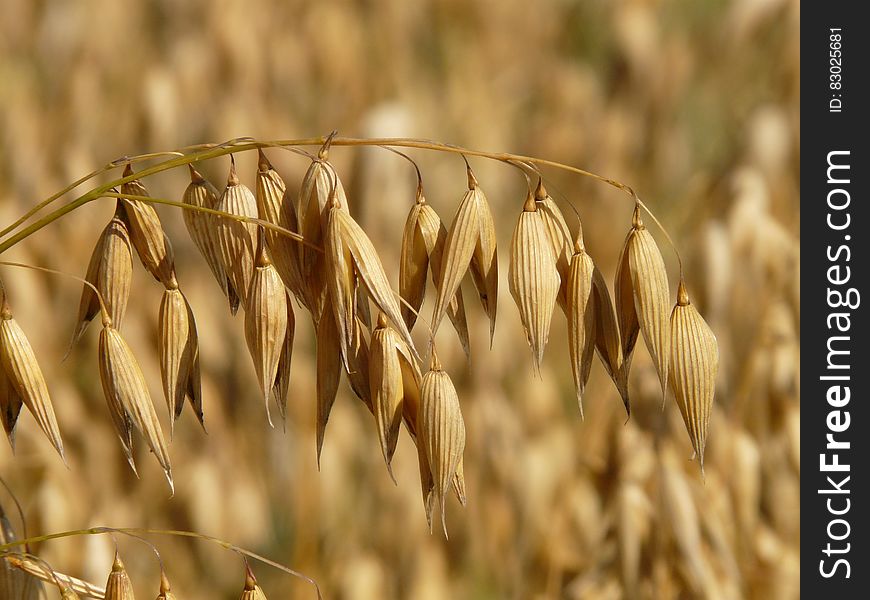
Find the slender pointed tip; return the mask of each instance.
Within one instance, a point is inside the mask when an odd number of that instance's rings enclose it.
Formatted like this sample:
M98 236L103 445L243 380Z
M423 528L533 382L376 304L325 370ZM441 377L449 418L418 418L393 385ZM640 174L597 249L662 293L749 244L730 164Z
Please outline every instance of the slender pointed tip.
M253 591L257 585L257 581L250 567L249 563L245 559L245 591Z
M449 537L446 525L446 516L445 499L443 495L442 495L439 501L441 510L441 518L442 526L446 541L449 540Z
M535 199L539 201L543 201L547 197L548 193L544 185L541 177L539 177L537 185L534 194Z
M168 484L170 488L170 498L174 497L175 492L174 483L170 469L164 469L164 471Z
M467 165L467 170L468 186L469 190L473 190L480 186L479 184L470 166L471 165Z
M690 304L689 296L683 281L682 277L681 277L678 284L677 303L678 306L686 306Z
M197 184L201 184L205 182L204 178L196 169L191 162L188 164L191 182Z
M537 206L534 198L530 190L525 200L523 207L523 212L537 212Z
M127 162L124 169L123 173L123 177L128 177L134 174L134 172L132 168L132 164L129 162Z
M632 220L632 227L635 229L640 229L644 227L643 221L642 221L640 213L640 205L636 204L633 211Z
M267 172L272 169L272 165L265 154L262 148L258 148L258 168L260 172Z
M163 570L161 570L160 593L165 595L171 591L171 587L168 578Z
M230 157L231 163L227 181L227 186L232 186L239 185L240 181L237 175L235 163L233 155L231 153Z

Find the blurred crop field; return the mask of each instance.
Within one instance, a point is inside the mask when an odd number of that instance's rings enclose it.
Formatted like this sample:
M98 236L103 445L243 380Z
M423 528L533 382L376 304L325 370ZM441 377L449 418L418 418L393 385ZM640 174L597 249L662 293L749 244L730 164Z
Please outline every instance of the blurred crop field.
M398 485L389 480L371 415L343 382L326 433L321 470L315 465L315 344L308 314L299 310L287 423L269 428L245 342L242 315L233 318L174 207L157 208L176 252L179 279L199 324L207 436L185 409L170 446L177 493L171 499L163 475L140 439L136 448L141 480L127 466L103 399L96 360L98 323L64 362L82 287L74 280L0 267L15 317L29 336L48 380L70 463L65 468L29 414L19 419L16 453L0 444L0 472L23 506L30 535L101 525L195 530L249 548L316 579L328 599L540 599L799 598L800 482L799 3L795 0L592 0L249 2L222 0L130 2L3 0L0 40L0 224L4 226L70 182L118 157L246 136L264 140L326 135L422 137L484 150L522 153L566 163L625 182L654 210L681 253L689 293L719 338L721 364L703 479L672 395L663 412L653 363L639 343L631 374L632 416L628 422L618 394L598 360L593 367L581 421L572 386L564 316L557 310L540 378L536 374L507 282L507 248L527 187L518 170L480 158L471 162L496 214L501 264L499 320L490 350L486 317L466 288L472 355L469 364L448 325L438 335L441 359L457 386L467 429L465 460L468 506L448 502L449 540L427 528L413 443L403 432L393 465ZM381 149L334 148L330 155L348 191L351 210L373 239L395 286L403 222L414 200L414 173L406 161ZM610 284L633 208L627 196L592 179L547 170L547 183L573 228L572 203L582 218L586 245ZM238 598L245 580L239 556L201 541L153 536L179 599ZM83 207L13 248L2 257L84 276L92 248L115 203L104 200ZM166 433L169 429L156 355L157 314L162 289L135 260L134 291L123 330L145 372ZM115 546L107 535L46 542L33 549L56 569L103 585ZM410 149L422 171L428 199L448 224L466 187L463 162L456 156ZM150 548L134 539L117 538L139 598L156 597L160 572ZM252 565L269 598L315 598L311 586L264 565ZM183 168L144 180L153 195L180 200L189 175ZM289 186L297 188L308 161L275 149L268 155ZM223 157L199 166L206 177L222 188L230 161ZM674 298L679 265L666 239L652 228L668 266ZM254 186L255 154L238 157L241 182ZM0 491L0 500L21 535L9 496ZM435 300L430 291L423 310L427 320ZM418 324L414 337L425 344L426 329Z

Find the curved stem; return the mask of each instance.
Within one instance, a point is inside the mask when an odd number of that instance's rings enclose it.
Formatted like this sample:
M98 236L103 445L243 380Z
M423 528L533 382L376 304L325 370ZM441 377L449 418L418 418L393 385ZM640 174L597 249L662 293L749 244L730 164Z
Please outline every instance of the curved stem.
M0 555L7 553L13 548L20 546L31 545L47 541L83 535L101 535L119 533L136 536L147 535L164 535L197 539L210 542L237 553L275 568L300 579L312 585L315 589L318 600L322 600L322 594L318 584L315 580L299 572L246 549L212 536L206 535L191 531L141 528L126 528L94 527L89 529L73 530L36 536L0 545Z

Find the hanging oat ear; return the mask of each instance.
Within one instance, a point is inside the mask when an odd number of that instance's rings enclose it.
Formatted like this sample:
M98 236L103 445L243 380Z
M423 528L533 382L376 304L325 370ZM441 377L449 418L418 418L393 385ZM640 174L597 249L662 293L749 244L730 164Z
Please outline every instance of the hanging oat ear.
M567 310L569 349L574 384L581 415L583 418L583 409L582 398L589 375L596 342L596 305L593 281L595 267L591 258L585 251L581 236L574 243L574 252L571 258L566 289L567 293Z
M325 264L326 270L324 274L330 299L329 307L325 307L325 312L331 312L328 316L335 319L341 350L341 356L346 370L350 371L349 362L349 350L355 343L355 297L356 277L353 258L350 249L344 242L342 228L339 215L342 210L336 205L329 209L328 225L323 239L326 259Z
M536 203L530 191L520 215L512 238L509 271L510 291L518 308L528 342L532 350L535 371L539 373L545 347L548 340L552 314L560 288L560 278L544 222L538 212Z
M120 325L124 317L132 283L132 252L129 234L124 215L123 206L119 200L115 214L103 231L92 253L85 279L98 290L114 323ZM83 285L76 327L70 347L70 351L79 340L90 322L100 311L100 305L96 292L88 285Z
M99 344L99 363L102 386L119 433L122 434L121 424L129 432L128 426L120 422L119 416L123 415L125 421L132 422L143 436L163 469L170 487L174 491L169 455L160 424L143 373L130 348L108 319L104 317L104 326L101 332ZM126 452L130 448L126 440L122 437ZM128 453L128 459L133 467L132 459Z
M670 297L664 260L652 236L640 218L640 206L635 206L631 230L626 239L618 267L616 284L617 306L620 320L623 357L626 374L630 365L632 352L639 328L658 372L663 396L667 387L670 338L668 322L668 316Z
M370 352L366 336L363 331L363 323L357 318L355 323L356 331L354 335L355 345L350 348L348 379L353 392L366 406L370 412L374 413L370 387Z
M115 556L110 574L109 574L106 585L105 600L134 600L134 593L131 581L125 567L116 549Z
M152 205L144 201L125 198L122 201L130 228L130 237L144 268L166 287L177 285L175 272L174 255L171 244L163 229L156 211ZM121 185L121 194L132 196L146 197L150 194L138 179ZM132 167L128 162L124 171L124 178L133 175Z
M600 359L611 378L614 382L623 401L627 413L630 417L630 403L628 391L628 370L625 366L621 352L620 338L612 302L605 280L598 267L593 267L592 280L593 301L595 308L595 345Z
M232 286L239 298L242 308L247 308L247 296L254 267L254 253L256 248L257 232L257 225L220 217L216 226L222 263ZM257 218L257 208L255 196L245 185L241 184L236 173L234 160L231 154L231 164L226 187L218 202L217 209L230 214Z
M164 394L170 414L170 431L174 432L174 422L181 415L186 395L201 424L203 424L198 343L195 321L188 302L179 289L165 290L161 303L158 321L158 350Z
M63 444L45 378L39 365L32 347L23 330L13 317L4 292L0 288L0 367L4 371L7 384L7 404L5 412L9 411L9 418L16 409L20 411L20 405L15 404L20 400L29 410L60 456L65 461ZM7 416L4 416L4 425L6 425ZM14 420L9 424L14 428Z
M320 466L320 458L325 434L325 430L337 392L342 368L341 364L339 334L336 329L335 321L329 314L324 314L317 323L316 340L316 363L317 411L316 434L317 458L318 470Z
M539 177L535 193L535 199L540 216L546 228L547 234L556 262L556 266L560 277L561 283L557 300L560 306L567 316L567 287L569 266L573 252L572 234L559 208L544 186L542 179Z
M260 219L284 227L295 233L298 226L293 201L288 197L285 183L269 161L262 149L258 149L258 169L256 179L256 200ZM267 246L275 268L290 291L299 298L303 297L303 285L298 263L299 242L271 229L267 229L260 234L265 235ZM282 218L283 205L286 201L288 213L287 218Z
M388 325L386 317L381 313L379 316L377 326L372 334L369 361L369 377L373 410L382 452L391 478L396 481L390 464L396 447L403 411L403 378L397 348L402 342L393 330Z
M445 499L446 491L452 483L463 454L465 445L465 427L456 391L449 376L443 371L433 348L430 363L430 370L422 377L420 414L418 420L420 431L420 439L426 450L427 460L432 473L434 493L440 503L442 525L446 538Z
M183 210L183 216L186 227L191 237L205 260L222 291L227 297L230 303L231 312L235 313L239 305L239 298L226 273L221 256L219 235L221 218L215 215L193 210ZM183 203L197 207L218 210L219 196L218 190L199 173L193 166L189 165L191 182L185 191L183 197Z
M718 345L715 336L696 308L690 303L687 291L681 278L678 288L678 298L670 317L671 351L671 369L670 383L702 471L704 467L704 453L710 416L712 408L719 362Z
M477 289L483 307L490 321L490 343L493 339L497 312L498 290L498 271L497 244L494 224L487 200L483 192L479 187L476 179L469 166L468 170L469 188L473 194L479 218L479 231L470 265L473 280Z
M287 337L287 297L285 288L276 270L272 264L265 246L265 237L261 228L258 235L259 240L255 267L248 293L248 304L245 316L245 334L248 347L253 360L265 405L268 421L272 425L269 401L277 380L280 361Z
M290 296L286 294L287 322L284 342L282 348L278 366L277 377L273 390L281 417L286 421L286 411L291 379L291 368L296 319Z

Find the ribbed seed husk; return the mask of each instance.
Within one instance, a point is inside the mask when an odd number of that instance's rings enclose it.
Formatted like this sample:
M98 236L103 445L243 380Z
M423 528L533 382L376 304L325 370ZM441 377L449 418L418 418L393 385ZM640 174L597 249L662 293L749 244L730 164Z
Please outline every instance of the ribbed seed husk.
M105 600L134 600L134 593L131 581L124 565L116 551L111 571L107 579L105 594Z
M174 431L174 422L181 415L186 395L199 420L203 424L201 389L199 377L199 353L196 326L192 311L186 298L179 289L164 290L159 312L158 324L158 351L164 395L169 409L171 431Z
M361 227L357 224L347 212L340 210L332 210L330 217L338 223L341 243L349 249L353 260L354 271L362 282L368 296L387 318L408 347L415 360L420 360L409 331L402 317L397 301L378 255L372 243Z
M269 161L261 148L258 152L258 167L255 193L260 219L296 232L298 225L292 200L288 197L285 183ZM299 269L298 254L299 242L271 229L265 229L265 236L270 255L275 268L290 291L298 297L303 298L302 279ZM288 202L289 218L282 222L282 204Z
M280 356L275 384L273 389L277 405L282 419L286 420L286 410L291 380L291 369L293 346L295 335L295 330L296 320L292 302L288 293L285 297L287 316L285 337Z
M317 324L316 337L316 370L317 406L316 437L318 470L320 466L320 459L325 433L326 426L336 397L342 367L339 336L334 319L328 314L323 314Z
M22 401L6 374L5 369L0 366L0 418L11 447L14 453L15 445L15 429L22 405Z
M358 317L356 323L357 332L355 336L356 345L351 348L349 363L348 379L352 390L357 397L363 402L373 415L374 411L371 394L369 371L369 347L366 335L363 334L363 325Z
M324 238L324 244L327 270L325 274L332 316L335 320L341 349L341 354L345 369L349 371L349 349L355 345L354 334L356 330L354 316L356 312L355 294L356 282L353 259L350 249L344 242L340 216L342 211L336 205L329 209L328 223Z
M247 296L254 267L254 261L257 242L257 225L220 217L216 227L222 264L232 286L239 298L242 308L247 309ZM217 209L233 215L257 218L258 214L256 200L249 188L241 184L236 173L234 161L232 161L226 186L217 204Z
M662 390L663 398L667 387L670 346L670 334L668 320L670 304L670 296L666 270L663 258L652 236L641 220L638 207L635 207L632 229L627 238L623 253L627 255L633 304L638 324L657 370ZM631 321L627 304L623 258L617 280L617 285L621 288L617 293L617 298L623 298L620 310L620 323ZM623 357L627 372L631 354L626 354L625 350L628 340L623 336Z
M152 205L144 201L124 198L123 204L129 225L131 239L144 268L166 287L177 285L176 280L173 248L162 227L158 214ZM121 194L144 197L149 196L147 189L138 179L121 185ZM124 172L125 177L133 174L132 166L128 163Z
M0 557L0 598L12 600L35 600L39 598L42 585L36 578ZM16 542L17 538L11 524L0 505L0 545Z
M569 352L575 389L579 408L582 418L583 414L582 398L590 372L596 341L596 305L593 287L593 275L595 267L591 258L582 246L582 241L578 239L572 256L568 273L566 311L568 331Z
M171 489L174 489L168 451L156 412L143 373L130 348L117 330L109 323L105 323L100 336L99 351L99 363L102 386L109 405L120 408L145 438L148 444L164 471Z
M183 216L186 227L191 237L205 260L222 291L228 298L233 314L238 310L239 298L228 279L220 253L220 242L217 235L221 219L215 215L193 210L183 210ZM188 205L216 210L218 208L219 194L218 190L197 171L193 166L189 165L191 178L191 182L186 189L183 196L183 203Z
M511 241L509 271L509 286L511 294L518 308L523 326L533 355L535 371L539 372L544 350L548 340L552 314L560 288L560 278L545 226L537 210L536 204L530 192L520 215Z
M244 588L239 600L267 600L266 596L258 584L257 581L249 567L246 564L246 576Z
M129 233L120 201L115 214L103 230L91 256L85 279L97 288L113 321L119 328L125 314L132 282L132 251ZM91 320L101 311L98 297L90 285L83 285L76 327L70 347L76 344L83 334Z
M439 278L442 286L437 291L436 301L431 322L431 331L436 333L450 303L460 291L460 285L471 263L480 233L481 219L478 204L479 188L474 187L466 192L458 208L444 243Z
M390 476L395 480L391 465L391 461L396 448L403 412L404 393L402 371L399 360L398 348L402 343L395 331L388 326L385 316L380 313L377 326L372 334L369 359L369 371L370 391L381 448Z
M600 359L609 375L615 384L624 404L626 411L630 416L630 403L628 391L628 371L623 361L619 331L609 291L601 271L595 265L592 276L593 301L595 305L595 346Z
M557 300L567 317L567 287L569 266L573 252L572 236L563 215L553 199L548 193L540 178L535 193L535 198L541 218L544 223L551 246L561 280L559 294Z
M287 338L287 324L288 314L286 290L277 271L272 264L261 236L256 264L248 293L248 305L245 316L245 334L248 347L253 360L258 380L264 400L268 422L272 425L269 401L277 381L279 364Z
M704 456L708 427L712 408L719 362L718 344L715 336L702 316L690 302L684 284L680 281L678 292L678 300L671 314L670 321L671 345L671 361L670 384L693 446L703 472Z
M493 218L486 198L483 192L479 187L473 173L468 169L469 186L475 198L475 202L479 217L479 233L470 265L470 270L482 305L489 319L490 325L490 340L492 344L496 322L498 294L498 267L496 234Z
M23 330L13 317L5 297L0 297L0 362L13 392L29 410L60 456L65 462L63 444L46 382L32 347ZM14 400L10 400L10 407L14 408Z
M446 491L453 481L465 448L465 427L456 390L448 374L444 372L433 350L429 371L422 377L420 415L418 420L421 440L425 448L433 479L434 494L440 503L442 527L447 538L445 507Z
M633 353L640 331L640 327L635 306L634 294L629 257L629 248L637 232L633 227L628 234L621 249L617 264L614 283L614 290L616 314L619 327L620 344L623 363L622 368L627 375L630 369Z
M422 306L425 293L427 272L429 267L429 253L419 225L419 216L425 201L422 196L418 196L417 201L410 211L404 227L400 253L399 290L400 296L406 301L400 307L402 317L409 330L413 329L419 311Z
M437 292L441 289L443 254L448 233L438 215L421 194L406 223L406 234L403 238L403 264L405 260L405 238L410 236L409 225L413 219L413 254L419 253L418 245L421 241L425 250L427 267L431 272L431 278ZM463 298L461 289L457 289L453 298L447 305L446 311L456 331L466 357L470 357L470 345ZM423 289L420 293L418 311L421 305L425 288L425 269L422 271ZM410 320L409 331L413 326L416 316L403 304L401 308L414 318ZM400 292L402 287L402 275L400 270Z

